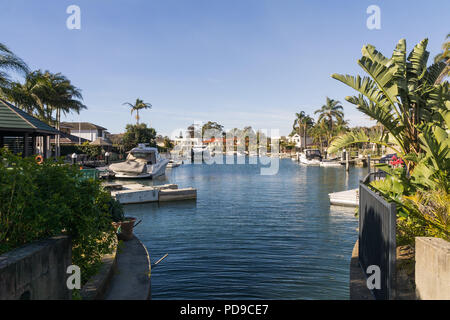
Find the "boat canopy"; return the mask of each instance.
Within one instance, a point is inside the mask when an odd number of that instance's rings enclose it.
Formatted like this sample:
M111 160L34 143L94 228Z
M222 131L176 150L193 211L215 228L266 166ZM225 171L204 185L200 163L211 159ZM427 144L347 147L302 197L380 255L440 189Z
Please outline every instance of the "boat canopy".
M320 150L318 149L305 149L305 154L308 155L316 155L320 156L321 154Z

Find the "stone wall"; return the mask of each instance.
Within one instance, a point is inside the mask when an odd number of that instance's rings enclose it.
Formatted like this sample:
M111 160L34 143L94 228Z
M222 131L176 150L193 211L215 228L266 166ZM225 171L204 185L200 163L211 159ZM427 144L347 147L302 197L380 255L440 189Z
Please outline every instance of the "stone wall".
M71 265L71 240L66 236L59 236L32 243L16 249L0 256L0 300L28 299L39 300L71 299L71 292L66 285L66 281L69 274L66 273L68 265Z
M415 274L416 294L418 298L426 300L431 299L437 299L450 300L450 242L444 240L439 238L420 237L416 237L415 246L415 258L416 262L415 269Z

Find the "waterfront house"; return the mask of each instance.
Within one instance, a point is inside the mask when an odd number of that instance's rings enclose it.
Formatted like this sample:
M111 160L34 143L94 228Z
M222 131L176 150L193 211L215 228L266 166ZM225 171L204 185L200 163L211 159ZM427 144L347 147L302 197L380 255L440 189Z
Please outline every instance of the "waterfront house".
M62 131L71 135L85 139L91 142L95 141L98 138L107 138L107 129L98 125L87 122L61 122L61 131Z
M307 146L312 144L313 142L311 138L307 136L306 139L306 145L303 144L305 144L304 137L300 135L297 133L293 134L295 135L288 136L287 141L290 143L294 143L296 148L306 148Z
M79 145L89 141L89 140L76 136L70 134L62 131L60 133L60 144L63 145ZM56 144L56 139L52 138L50 141L51 144L54 145Z

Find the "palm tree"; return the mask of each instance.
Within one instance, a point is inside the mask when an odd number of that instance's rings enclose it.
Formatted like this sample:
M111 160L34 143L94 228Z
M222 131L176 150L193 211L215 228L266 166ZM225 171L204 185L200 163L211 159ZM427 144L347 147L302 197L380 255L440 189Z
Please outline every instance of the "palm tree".
M29 71L28 66L18 57L11 51L10 51L6 45L0 43L0 92L2 87L8 87L11 81L9 75L4 71L13 71L18 72L26 75Z
M449 33L446 37L447 42L446 40L442 46L443 52L442 52L435 56L434 61L436 63L442 62L446 64L444 69L439 76L436 81L436 84L441 83L445 78L449 76L450 72L450 41L447 40L450 39L450 35Z
M42 72L41 69L28 74L23 84L16 82L11 83L9 86L3 89L5 98L27 112L36 116L50 125L56 126L57 131L60 129L60 123L61 113L66 114L70 112L74 112L78 113L87 107L82 103L82 95L80 89L72 85L70 81L60 73L53 74L48 71ZM59 134L56 137L56 156L59 157ZM55 111L55 116L52 115Z
M73 111L78 113L87 107L81 103L82 98L81 91L71 84L70 80L59 73L53 74L48 71L44 72L38 70L28 74L23 84L16 82L12 82L8 88L4 88L4 95L7 100L12 102L18 107L29 113L34 115L51 125L58 125L60 119L61 111L65 114ZM52 116L56 110L56 116Z
M130 107L131 109L131 113L132 115L135 110L136 112L136 120L138 125L139 123L139 110L144 109L149 109L153 106L149 103L146 103L142 100L138 98L134 104L127 102L126 102L122 105L126 105Z
M306 137L308 129L314 125L314 120L308 115L303 111L300 112L295 114L296 117L294 121L293 127L297 132L300 136L303 136L304 141L303 145L305 149L306 145Z
M322 108L317 110L316 109L315 114L319 113L318 122L322 121L322 119L326 119L328 123L330 131L334 130L333 129L333 123L334 119L338 120L342 120L344 116L343 111L343 107L341 106L339 101L331 99L327 97L327 99L326 104L321 107Z
M323 120L317 122L311 129L311 133L314 143L318 143L320 148L321 152L323 152L323 143L328 137L328 125L325 119L321 119Z
M336 124L334 128L333 136L338 136L349 131L349 123L348 121L343 119L344 118L341 118L336 121Z
M47 71L43 74L44 82L42 88L44 95L43 100L47 107L47 109L51 114L54 109L56 113L55 119L56 125L56 129L60 131L60 124L61 112L65 115L70 112L74 112L79 113L82 109L86 109L86 107L82 102L82 97L81 90L74 86L62 73L53 74ZM60 157L60 136L59 133L56 137L56 156ZM39 70L38 73L42 73Z
M16 82L11 82L8 87L3 87L3 98L12 103L18 107L26 112L35 116L38 116L40 108L41 102L39 92L39 82L37 78L30 77L33 74L28 74L24 83Z
M435 121L439 122L439 110L446 110L445 101L449 100L448 82L435 83L447 64L438 61L427 68L429 53L426 49L429 40L425 39L415 46L408 56L406 52L406 42L403 38L398 43L391 58L386 58L371 45L364 46L362 50L363 56L358 60L358 64L369 75L365 77L335 74L331 76L359 92L358 96L346 97L347 101L356 105L357 109L376 120L384 127L387 134L382 133L372 137L361 131L357 133L349 133L335 139L330 147L333 151L358 142L370 142L392 147L401 155L417 154L423 151L419 138L421 125ZM408 169L413 166L413 162L407 162Z

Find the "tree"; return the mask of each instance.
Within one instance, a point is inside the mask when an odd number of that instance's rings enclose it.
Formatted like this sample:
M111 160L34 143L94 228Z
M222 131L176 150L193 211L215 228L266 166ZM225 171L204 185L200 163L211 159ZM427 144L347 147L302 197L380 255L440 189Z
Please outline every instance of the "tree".
M336 138L331 145L331 150L336 150L358 142L370 142L391 147L401 155L418 154L423 151L419 137L421 127L425 124L435 121L439 121L439 111L446 109L444 103L449 100L448 82L436 83L437 79L446 66L444 62L440 61L427 67L429 53L426 49L429 40L424 39L413 48L408 56L406 52L406 42L403 38L398 43L391 58L386 58L371 45L365 45L362 50L363 55L358 61L359 66L369 75L365 77L335 74L331 76L359 92L358 96L345 97L347 101L355 105L360 111L379 122L385 129L388 134L380 134L370 137L362 131L355 133L351 132ZM406 161L409 169L414 166L414 162Z
M446 38L446 40L442 46L443 52L442 52L435 56L434 61L436 63L440 62L444 62L446 66L440 74L436 81L436 84L441 83L444 79L450 75L450 41L447 40L450 39L450 34L448 34Z
M165 136L164 139L164 147L168 150L169 150L173 149L174 145L173 143L168 136Z
M328 137L328 125L325 120L326 119L322 119L322 120L317 122L311 129L311 133L314 143L318 143L320 148L321 152L323 152L323 143Z
M338 136L349 131L348 121L342 118L337 120L332 133L334 137L337 136Z
M70 112L74 112L78 113L87 107L82 103L82 97L81 90L74 86L69 79L60 73L53 74L48 71L43 72L39 70L27 74L24 84L17 82L11 83L9 87L3 89L4 95L6 99L12 102L27 112L36 116L50 125L55 126L59 131L60 123L61 113L66 114ZM59 156L59 135L57 135L56 141L57 145L56 150L56 155Z
M41 106L43 106L41 99L43 94L39 86L43 84L43 79L39 79L32 74L28 74L24 83L16 82L11 82L8 87L3 88L3 98L9 101L19 108L30 114L35 116L44 121L50 124L50 121L46 121L47 119L42 118Z
M146 109L151 109L152 105L150 103L146 103L142 100L138 98L135 102L134 104L127 102L126 102L122 105L126 105L130 107L131 109L131 113L132 115L135 110L136 112L136 124L139 125L139 118L140 120L139 114L139 110Z
M331 99L327 97L326 104L321 107L321 109L316 110L314 114L320 114L316 122L321 122L322 120L326 120L328 125L328 130L329 128L327 142L328 144L331 139L333 130L333 123L335 118L337 122L338 121L342 121L344 116L343 109L339 101Z
M147 143L151 146L156 147L156 141L155 143L156 135L156 130L153 128L148 128L146 124L142 123L143 124L138 124L134 125L130 124L127 124L125 133L122 140L125 150L130 150L135 147L136 147L138 143Z
M197 137L201 135L201 129L198 124L191 124L187 129L187 133L191 139L192 138Z
M65 76L60 73L53 74L48 71L42 73L40 70L35 72L39 78L43 78L41 89L43 92L43 97L40 99L42 103L46 105L50 114L50 116L54 109L56 113L55 120L56 118L56 129L60 130L60 123L61 113L66 114L73 111L79 113L82 109L86 109L86 107L82 102L82 97L81 90L74 86ZM56 137L56 156L59 157L60 153L60 137L59 133Z
M205 132L205 131L210 130L218 130L219 132L223 132L223 129L224 127L216 122L209 121L203 125L202 128L202 137L204 136Z
M28 67L25 62L18 57L11 51L9 49L6 45L0 43L0 93L2 90L2 88L9 86L11 81L9 76L6 71L13 71L21 73L26 75L29 71Z
M294 121L293 128L302 137L303 135L304 142L303 146L306 147L306 138L308 130L308 128L312 127L314 124L314 120L308 115L306 115L304 111L299 112L301 113L295 113L296 117Z

